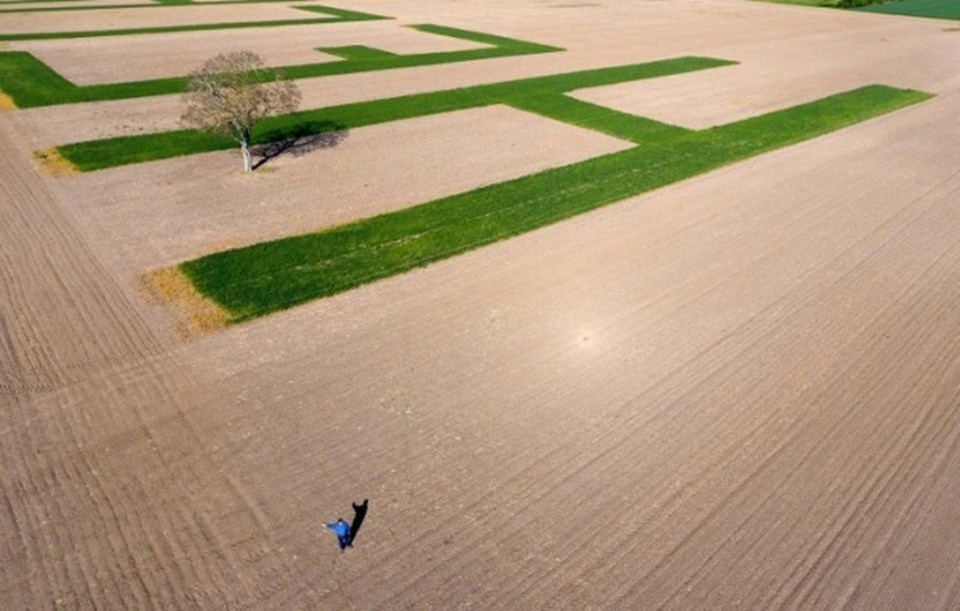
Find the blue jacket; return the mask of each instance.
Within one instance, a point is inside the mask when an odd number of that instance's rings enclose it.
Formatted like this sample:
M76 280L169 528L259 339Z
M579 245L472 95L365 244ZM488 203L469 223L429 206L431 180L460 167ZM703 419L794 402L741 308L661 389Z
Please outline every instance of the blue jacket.
M335 532L339 539L348 536L350 528L346 522L339 521L327 524L325 526Z

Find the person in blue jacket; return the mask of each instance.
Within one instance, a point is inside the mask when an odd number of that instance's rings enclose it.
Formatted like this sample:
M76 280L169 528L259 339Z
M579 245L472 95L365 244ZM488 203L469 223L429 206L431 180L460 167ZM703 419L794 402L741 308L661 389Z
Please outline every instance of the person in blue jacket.
M346 547L351 546L350 537L350 525L340 517L336 522L326 524L326 527L332 531L337 535L341 553L345 550Z

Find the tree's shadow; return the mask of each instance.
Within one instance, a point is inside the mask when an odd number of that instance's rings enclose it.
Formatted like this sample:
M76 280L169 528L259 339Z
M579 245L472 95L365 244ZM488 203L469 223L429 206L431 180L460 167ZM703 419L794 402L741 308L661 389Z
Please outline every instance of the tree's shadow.
M349 130L343 125L330 122L317 122L288 129L265 133L261 137L269 142L265 144L257 145L251 148L252 153L260 158L253 166L254 170L282 155L288 155L296 157L321 149L334 147L347 137Z

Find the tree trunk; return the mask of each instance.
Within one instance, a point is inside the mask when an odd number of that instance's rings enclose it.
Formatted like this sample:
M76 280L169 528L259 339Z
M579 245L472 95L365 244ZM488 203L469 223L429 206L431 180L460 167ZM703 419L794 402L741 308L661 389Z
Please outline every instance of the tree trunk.
M241 141L241 150L243 158L244 170L246 172L251 172L253 168L251 155L249 147L249 142L247 138L243 138Z

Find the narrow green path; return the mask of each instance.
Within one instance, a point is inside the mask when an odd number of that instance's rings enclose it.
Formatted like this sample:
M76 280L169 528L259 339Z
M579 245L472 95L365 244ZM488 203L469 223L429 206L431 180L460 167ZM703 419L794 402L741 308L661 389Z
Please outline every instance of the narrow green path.
M20 33L0 33L0 42L9 41L44 40L84 38L111 36L203 31L319 24L390 19L389 17L323 6L314 6L300 5L292 8L328 15L322 18L302 19L272 20L256 22L243 22L209 23L174 26L163 26L106 30L89 30L54 32Z
M81 2L85 1L89 2L89 0L0 0L0 6L23 4L36 4L42 1L45 3L66 3Z
M9 13L38 13L72 11L89 11L117 9L140 9L161 8L167 6L214 6L238 4L289 3L297 0L212 0L208 2L196 2L192 0L156 0L150 3L104 5L61 6L34 8L1 8L0 14ZM4 7L7 4L20 4L23 0L14 0L6 2L0 1L0 7ZM32 3L42 2L44 0L26 0ZM74 0L54 0L58 2L69 2Z
M458 62L509 56L560 51L556 47L437 25L424 24L409 26L417 31L489 45L485 48L460 51L403 55L398 55L359 45L317 49L320 51L341 57L344 61L289 66L277 68L288 78L296 79ZM75 85L26 51L0 52L0 90L9 96L19 108L25 108L70 103L102 101L178 93L186 89L186 77L181 77L85 86Z
M662 144L690 132L690 130L670 125L585 102L558 93L535 96L512 96L504 98L504 102L519 109L531 112L553 119L596 131L637 144Z

